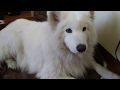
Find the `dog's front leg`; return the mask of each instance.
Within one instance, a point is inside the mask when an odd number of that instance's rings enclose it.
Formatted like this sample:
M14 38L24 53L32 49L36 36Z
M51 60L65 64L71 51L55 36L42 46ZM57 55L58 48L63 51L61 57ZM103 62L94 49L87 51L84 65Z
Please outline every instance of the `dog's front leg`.
M48 74L45 74L41 75L41 73L37 73L36 76L36 78L43 79L77 79L75 78L70 76L64 75L56 75L54 74L53 76ZM52 72L51 71L51 73L52 73Z
M102 76L102 78L107 79L120 79L120 76L116 74L105 68L99 64L95 62L92 63L94 69L98 74Z
M57 79L76 79L76 78L68 76L58 76Z
M75 79L77 78L66 76L56 76L58 77L54 77L42 78L38 78L41 79Z

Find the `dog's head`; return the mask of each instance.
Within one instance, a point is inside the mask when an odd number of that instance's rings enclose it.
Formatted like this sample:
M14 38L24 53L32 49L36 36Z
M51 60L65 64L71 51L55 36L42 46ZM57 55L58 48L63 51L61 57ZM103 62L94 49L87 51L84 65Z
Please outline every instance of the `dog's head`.
M47 12L48 20L48 21L51 27L55 32L57 37L58 37L59 40L57 40L61 43L59 43L62 47L63 49L63 45L67 47L72 53L79 54L85 52L89 47L94 46L95 42L96 42L96 38L94 29L93 24L94 12L92 11L49 11Z

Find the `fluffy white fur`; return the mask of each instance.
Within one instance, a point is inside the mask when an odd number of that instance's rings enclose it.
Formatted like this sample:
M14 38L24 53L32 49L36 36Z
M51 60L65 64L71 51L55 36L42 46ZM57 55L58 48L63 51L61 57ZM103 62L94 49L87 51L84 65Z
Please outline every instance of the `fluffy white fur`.
M86 71L86 68L92 68L96 70L103 78L119 78L119 76L109 71L95 62L93 58L94 48L94 47L96 43L96 34L95 32L93 20L94 14L92 11L48 11L47 13L48 19L48 21L44 22L39 22L31 21L24 19L19 19L13 22L3 29L0 33L0 61L5 61L8 65L8 67L15 69L15 62L16 60L17 68L28 71L28 73L36 73L36 77L38 78L47 79L70 79L74 78L83 77ZM83 44L86 46L86 50L82 53L78 52L76 48L79 44ZM72 33L67 33L66 31L69 27L72 31ZM82 31L83 27L86 27L87 31Z

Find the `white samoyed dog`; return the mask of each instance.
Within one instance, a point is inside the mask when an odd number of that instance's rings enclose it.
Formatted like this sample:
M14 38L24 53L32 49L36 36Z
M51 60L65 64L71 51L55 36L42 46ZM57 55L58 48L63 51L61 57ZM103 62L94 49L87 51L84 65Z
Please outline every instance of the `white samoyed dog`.
M26 71L31 74L35 73L37 78L46 79L74 79L79 77L83 77L86 71L86 68L91 68L95 70L101 76L106 79L116 79L120 78L118 75L106 69L97 63L95 61L93 57L94 50L94 46L96 45L97 40L97 36L94 27L94 12L92 11L47 11L48 20L45 22L40 22L30 21L26 19L19 19L11 23L1 31L0 32L0 62L5 61L8 66L8 68L25 70Z

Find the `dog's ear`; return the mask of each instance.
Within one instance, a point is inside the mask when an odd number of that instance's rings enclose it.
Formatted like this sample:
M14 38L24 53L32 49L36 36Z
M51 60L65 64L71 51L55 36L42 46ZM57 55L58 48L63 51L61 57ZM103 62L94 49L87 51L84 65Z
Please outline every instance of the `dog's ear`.
M90 18L94 19L94 11L90 11Z
M60 20L60 11L47 11L47 15L49 24L53 27L52 28L56 27L56 26Z
M89 17L93 20L94 20L94 11L79 11L81 12Z

